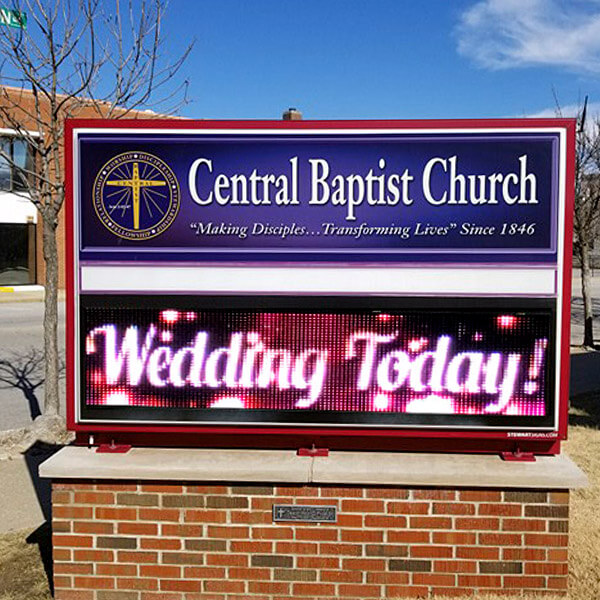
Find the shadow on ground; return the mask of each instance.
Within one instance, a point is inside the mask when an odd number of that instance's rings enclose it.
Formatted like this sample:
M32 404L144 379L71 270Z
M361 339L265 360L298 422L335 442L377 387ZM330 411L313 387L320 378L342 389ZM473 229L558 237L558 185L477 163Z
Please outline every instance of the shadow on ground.
M24 453L29 474L45 519L44 523L29 535L26 540L28 544L37 544L40 556L48 581L50 589L53 593L52 535L51 520L51 485L50 480L39 477L39 465L63 447L58 445L51 445L37 442Z
M20 390L23 394L25 399L28 403L30 416L32 421L41 414L39 401L36 395L36 391L44 382L44 355L42 351L34 348L32 348L23 353L14 353L0 358L0 389L13 388Z

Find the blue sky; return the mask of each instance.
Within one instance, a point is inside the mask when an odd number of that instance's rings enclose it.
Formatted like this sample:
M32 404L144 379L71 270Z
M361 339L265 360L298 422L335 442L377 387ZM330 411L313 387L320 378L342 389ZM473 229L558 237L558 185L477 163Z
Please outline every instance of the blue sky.
M189 95L192 102L181 111L185 116L199 118L256 118L279 119L287 106L297 106L307 119L436 118L496 117L553 114L555 93L568 114L586 94L600 107L600 0L592 0L206 0L170 0L165 27L169 52L178 53L187 41L196 38L196 45L183 71L190 82Z

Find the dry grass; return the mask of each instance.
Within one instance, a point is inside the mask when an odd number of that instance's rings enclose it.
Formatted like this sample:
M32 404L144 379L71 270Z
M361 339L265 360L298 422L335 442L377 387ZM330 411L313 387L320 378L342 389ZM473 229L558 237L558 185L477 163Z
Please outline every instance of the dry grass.
M570 590L568 598L572 600L600 600L600 431L594 416L596 406L600 406L600 396L588 396L573 412L589 426L573 426L570 430L570 438L564 447L571 457L586 473L590 480L590 488L573 492L571 505ZM26 539L30 532L26 531L0 535L0 600L51 600L48 584L37 543L28 543ZM502 600L499 596L482 594L474 597L478 600ZM539 600L540 596L525 594L523 600ZM562 596L544 596L545 600L565 600ZM591 410L586 409L588 402Z
M40 554L40 550L37 543L28 543L27 539L31 532L27 531L23 531L0 535L0 600L51 600L52 598Z

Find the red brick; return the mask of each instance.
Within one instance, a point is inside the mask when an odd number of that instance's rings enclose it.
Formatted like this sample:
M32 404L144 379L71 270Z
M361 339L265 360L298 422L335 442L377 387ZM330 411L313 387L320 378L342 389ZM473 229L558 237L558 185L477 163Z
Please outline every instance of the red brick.
M244 553L253 554L270 553L273 549L273 542L265 541L244 541L232 540L230 543L231 552L236 553Z
M105 534L110 534L114 533L114 523L101 522L89 521L91 522L81 521L73 521L73 532L76 533Z
M471 502L502 502L502 494L500 491L482 490L461 490L459 494L460 501Z
M432 573L424 573L416 572L411 575L413 584L419 585L438 586L454 586L456 581L456 577L455 575Z
M136 578L117 578L117 589L134 590L158 590L158 582L156 579L152 579L135 577Z
M53 546L58 547L70 547L91 548L93 545L93 537L89 536L79 535L73 535L53 534L52 538L53 542Z
M550 561L568 561L568 550L564 549L548 549L548 553L547 560Z
M445 517L436 517L418 516L410 517L410 528L437 529L450 529L452 525L452 519Z
M566 590L568 586L568 577L548 577L547 582L548 588L562 590Z
M147 552L125 551L118 551L118 558L119 562L143 563L156 564L158 561L158 554L155 552Z
M173 565L162 565L151 564L147 565L140 565L139 568L141 577L145 577L164 578L168 579L179 578L181 575L181 567Z
M293 585L292 592L294 596L308 596L314 598L321 596L335 596L335 587L333 584L319 583L294 583Z
M340 533L342 537L342 542L356 542L360 543L365 542L383 542L383 531L370 531L350 529L342 529Z
M393 488L366 488L366 498L380 498L389 499L404 500L408 499L410 495L409 491L405 489Z
M463 530L498 530L500 525L500 520L491 518L480 518L475 517L471 518L457 518L455 521L455 528Z
M162 579L160 582L160 590L169 591L192 592L198 592L202 590L202 582L193 580L183 580L179 579L175 580L169 580Z
M475 514L475 507L473 504L454 502L434 502L432 506L434 515L450 514L451 515L471 515Z
M364 524L363 515L359 514L345 514L341 513L343 514L338 514L338 519L337 523L338 527L351 528L362 528Z
M509 588L520 588L524 589L541 588L545 587L545 577L525 576L513 576L505 575L503 579L503 586Z
M93 518L93 507L89 506L59 506L53 506L53 519L78 519L80 520L85 519L89 520Z
M228 577L232 579L241 579L249 581L252 580L269 580L271 577L271 570L268 568L264 568L230 567L228 570Z
M496 547L472 546L458 546L456 549L456 558L488 560L498 560L500 556L500 549Z
M91 550L84 549L80 550L74 550L74 560L82 562L113 562L114 558L114 552L110 550ZM56 548L53 554L56 560Z
M364 516L364 523L365 527L388 528L405 528L407 524L407 517L396 515L392 516L382 515L370 515L368 514Z
M94 600L94 591L90 590L68 590L63 589L55 591L55 600Z
M515 517L522 516L523 510L523 504L495 503L493 504L480 504L478 508L478 514L485 516L511 516Z
M324 582L345 583L358 583L362 582L363 576L362 571L322 570L320 570L320 580Z
M230 522L234 524L242 523L243 524L269 524L273 522L272 512L240 511L230 511ZM221 513L224 518L221 522L225 522L226 513Z
M63 548L53 548L53 556L55 563L58 561L71 561L71 550Z
M546 550L542 548L502 548L502 560L539 561L546 560Z
M552 504L558 504L560 505L569 504L569 491L559 491L557 492L551 492L549 496L549 502Z
M546 531L546 521L541 519L526 519L522 518L518 519L503 519L502 525L502 529L506 531L533 531L542 532Z
M71 533L71 521L60 521L54 520L52 523L52 531L55 533Z
M142 535L158 535L158 525L151 523L132 523L126 522L124 523L117 523L117 529L119 534Z
M314 497L319 497L319 489L315 487L309 486L278 486L275 491L275 496L291 496Z
M560 534L536 534L532 533L530 534L525 534L525 544L528 546L550 546L554 547L567 546L568 542L568 535Z
M316 527L297 527L296 532L296 540L330 541L334 541L338 540L338 531L336 528Z
M56 563L53 570L55 574L78 574L89 575L93 574L94 569L94 565L91 563Z
M453 554L453 548L450 546L422 545L423 546L415 545L410 547L410 556L413 558L451 558Z
M305 542L292 542L282 541L276 543L276 554L283 554L310 555L315 555L318 550L318 544ZM232 550L233 552L233 545Z
M451 587L452 588L444 587L432 587L432 593L436 596L442 596L446 598L454 597L461 598L467 597L475 594L474 590L469 588Z
M325 555L335 555L358 556L362 554L362 549L359 545L353 544L331 543L321 543L319 549L319 553Z
M212 592L241 593L245 592L246 584L244 581L231 581L218 579L220 580L205 580L203 583L203 587L204 591ZM250 586L253 585L251 581Z
M275 504L293 504L293 498L289 497L271 497L267 498L251 498L251 510L263 510L272 511L272 506Z
M365 548L365 554L370 557L406 557L408 554L408 546L404 545L384 544L367 544Z
M477 561L455 560L447 560L443 561L437 560L434 563L433 571L443 573L477 573Z
M428 514L431 506L430 502L407 502L399 501L401 502L392 501L387 504L387 511L389 514L406 515L423 515Z
M163 523L161 525L161 534L165 536L186 538L199 537L203 537L204 533L204 528L200 525L181 524Z
M394 530L390 530L386 532L387 534L387 541L393 543L409 543L424 544L429 542L430 540L431 533L427 531Z
M74 588L81 588L97 590L104 589L115 589L115 579L106 577L74 577Z
M477 534L469 532L443 531L435 531L432 533L433 543L436 544L465 545L475 545L477 538Z
M289 526L283 526L279 527L252 527L252 537L258 539L271 539L275 540L280 539L291 539L294 537L292 528Z
M499 588L502 584L502 577L499 575L458 575L458 585L462 587L475 588Z
M142 508L139 508L139 519L146 521L164 521L175 522L179 521L180 511L177 509Z
M342 568L346 570L375 571L383 571L386 567L386 560L381 559L357 558L345 558L342 562Z
M538 563L530 562L526 562L524 573L527 575L568 575L568 565L566 562L560 563L556 563L542 562Z
M115 504L115 498L114 493L108 492L95 492L84 491L80 492L74 492L74 504Z
M455 490L433 489L424 489L420 490L413 490L412 495L414 499L431 500L452 501L456 500L457 493Z
M226 569L223 567L215 567L193 566L186 566L184 569L184 578L207 579L226 579Z
M249 556L244 554L240 555L230 554L206 554L206 565L225 566L231 566L244 567L249 565Z
M191 494L200 494L223 495L229 495L229 489L227 486L217 485L187 485L186 488L187 492ZM170 493L176 493L172 490L166 490ZM153 490L156 491L165 491L163 490Z
M140 539L140 549L145 550L177 550L181 549L181 540L177 539L162 538L154 539L150 538L150 539Z
M248 581L248 592L256 594L288 594L290 590L290 583L284 582ZM293 585L306 585L297 583Z
M96 519L105 520L128 520L132 521L137 520L137 509L133 508L116 508L96 507L95 514Z
M209 538L232 539L236 538L239 539L248 539L250 531L248 527L234 526L208 526L207 530Z
M367 583L375 583L387 585L393 584L398 585L404 585L409 583L410 577L409 573L397 572L367 572L366 575Z
M364 488L360 487L350 488L352 487L321 487L321 497L331 497L346 498L350 497L355 498L359 498L363 497L364 493Z
M115 482L107 482L93 486L95 490L102 491L122 492L125 491L137 491L137 484L134 483L130 484L126 484L121 481L117 481Z
M387 597L394 598L422 598L429 597L429 587L409 586L389 585L391 586L386 586L385 591Z
M298 556L296 559L296 563L299 568L331 569L339 569L341 562L339 557L328 557L306 556Z
M360 585L356 584L352 584L344 585L342 584L338 586L337 595L343 597L349 597L347 596L365 598L373 597L380 598L381 596L381 586L364 584Z
M56 588L62 588L60 589L68 588L72 588L72 579L70 576L60 575L54 574L54 584Z
M96 565L96 575L115 576L137 576L137 565L133 564L128 564L124 565L118 564L104 564L100 563Z
M483 545L500 546L518 546L522 545L522 536L517 534L499 533L478 533L479 543Z
M342 500L341 510L344 512L352 512L365 513L384 512L385 504L383 500Z
M142 591L140 594L140 600L182 600L183 598L182 594L177 592L172 593L160 592L150 592ZM223 596L220 596L211 598L207 596L203 596L201 600L223 600ZM186 594L186 600L192 600L192 594Z
M72 492L65 490L59 490L53 489L51 494L52 502L53 506L60 504L69 504L72 499Z

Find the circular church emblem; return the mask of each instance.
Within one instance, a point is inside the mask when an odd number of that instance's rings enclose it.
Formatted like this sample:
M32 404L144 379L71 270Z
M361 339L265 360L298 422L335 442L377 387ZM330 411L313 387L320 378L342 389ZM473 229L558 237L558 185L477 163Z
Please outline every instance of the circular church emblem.
M147 153L131 151L121 154L108 161L100 170L95 180L93 192L93 202L97 216L106 228L119 237L132 240L142 240L156 237L169 228L178 214L180 203L180 191L178 181L169 166L157 157Z

